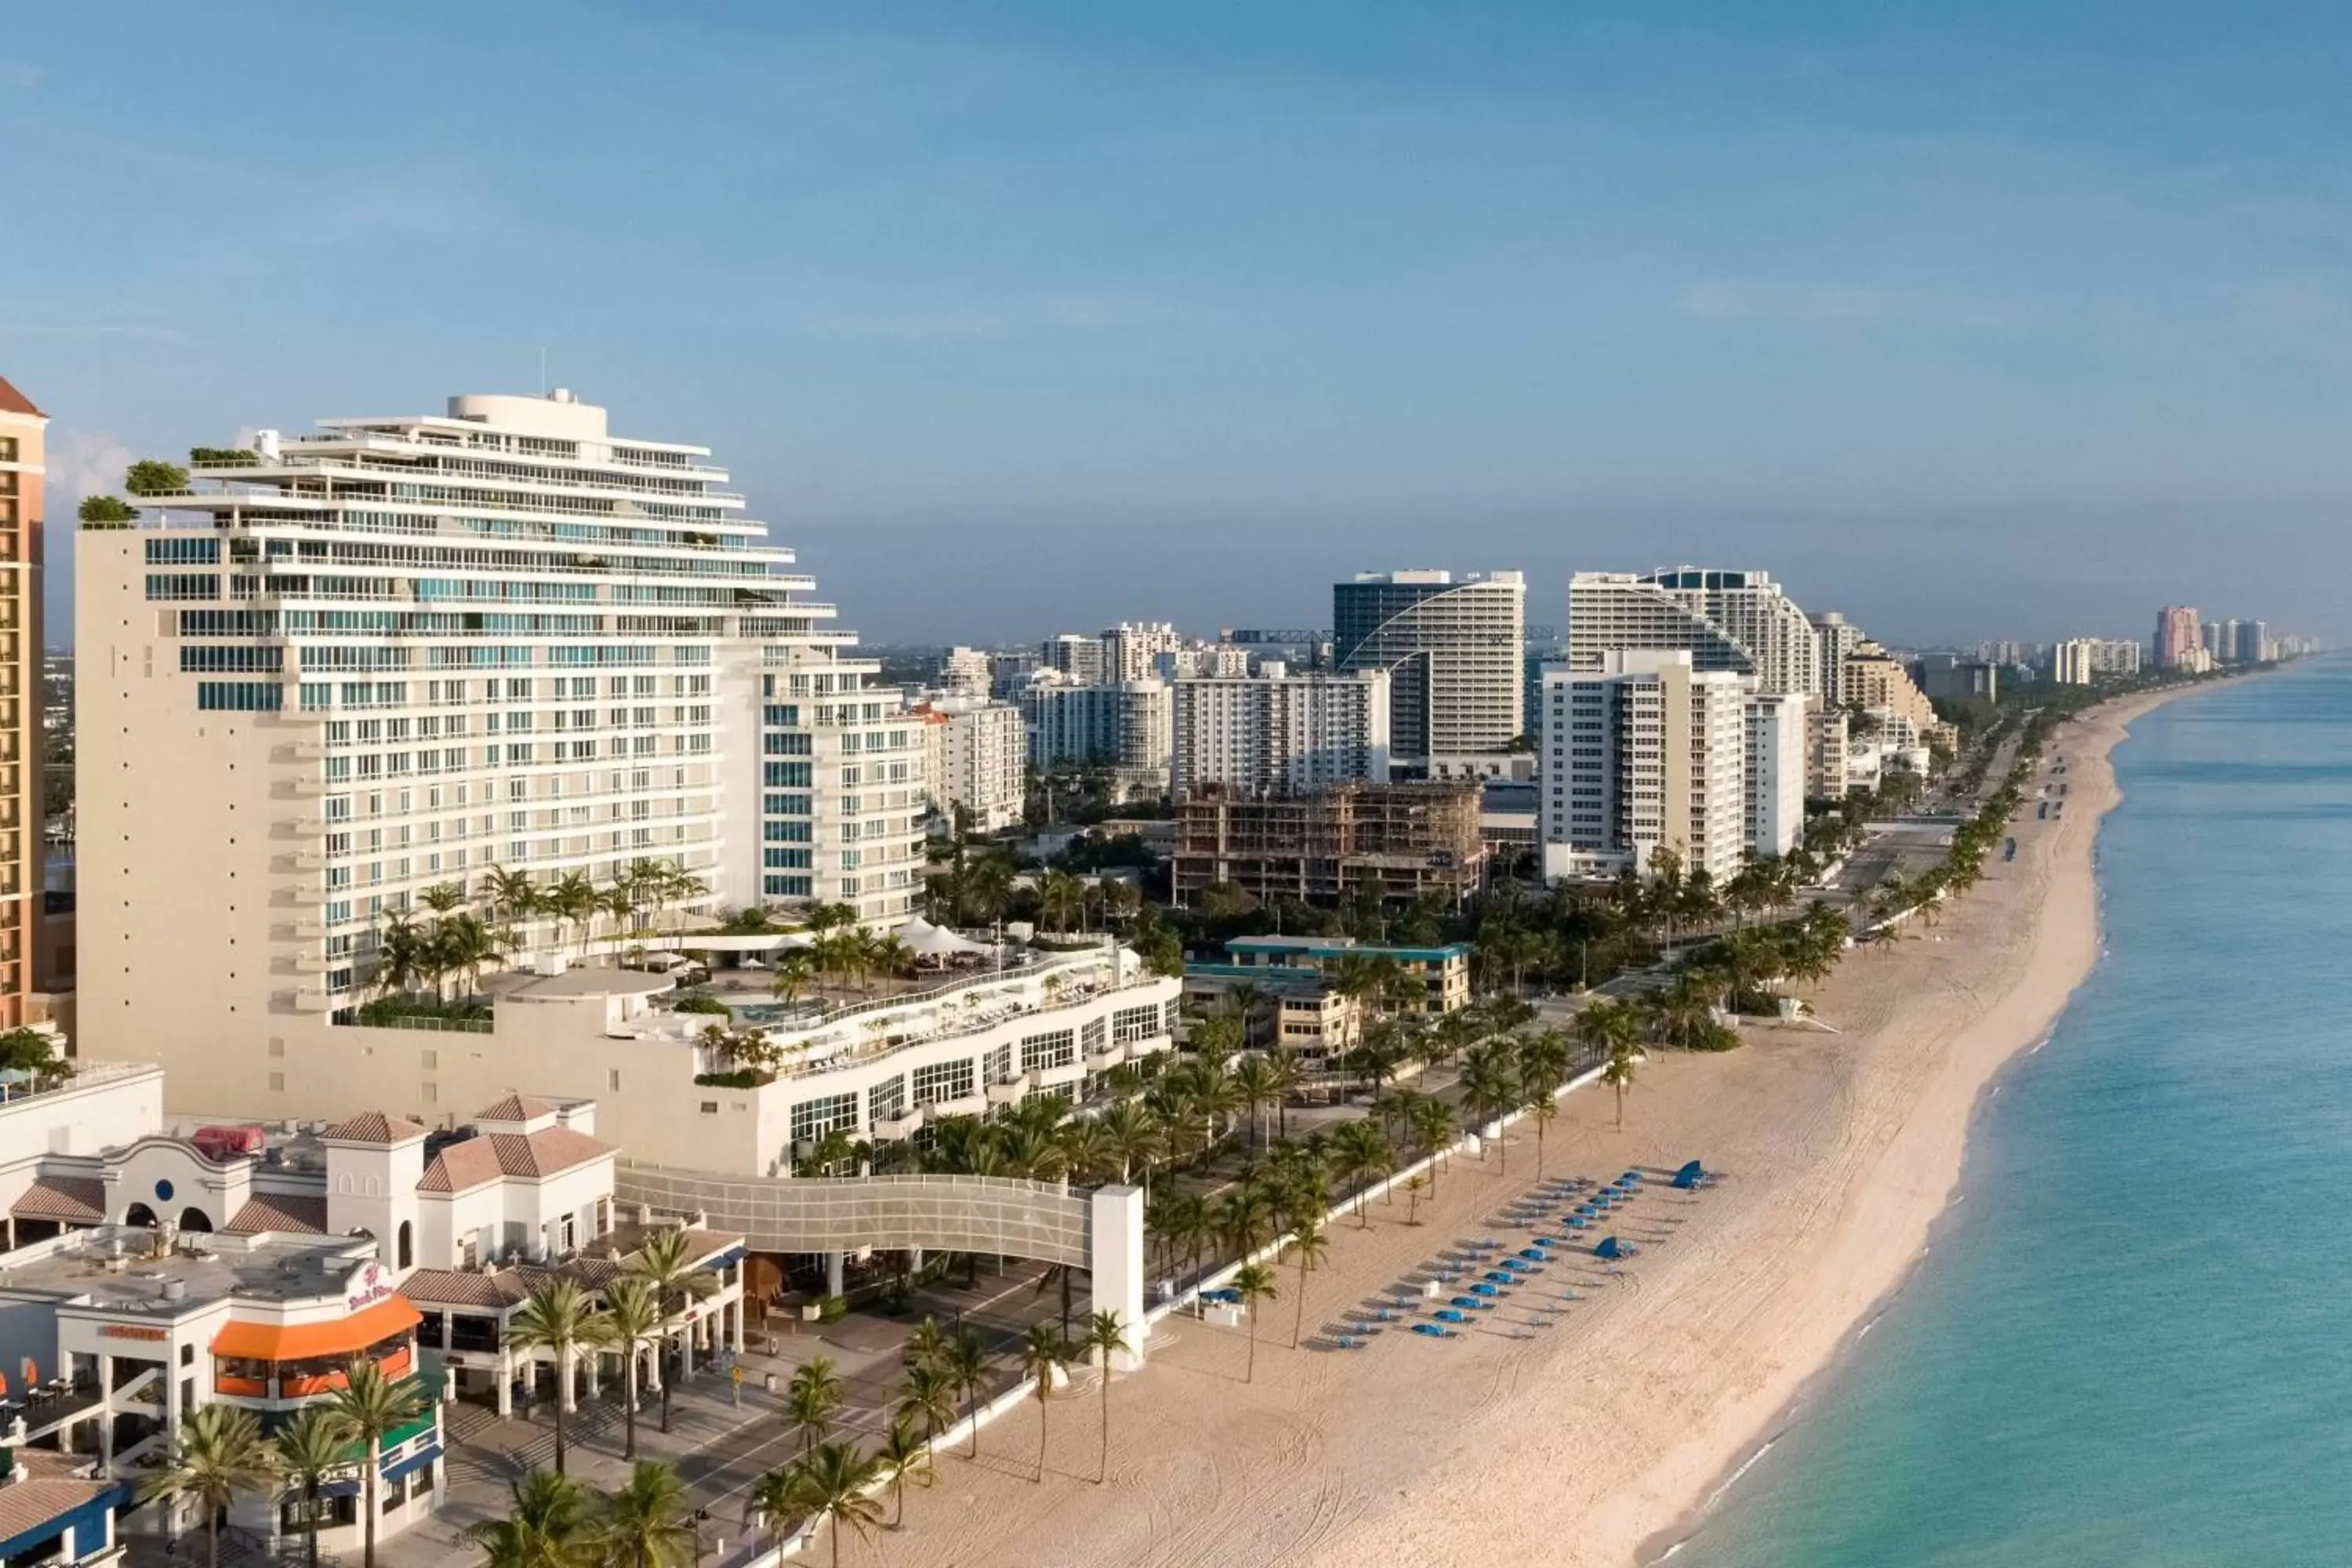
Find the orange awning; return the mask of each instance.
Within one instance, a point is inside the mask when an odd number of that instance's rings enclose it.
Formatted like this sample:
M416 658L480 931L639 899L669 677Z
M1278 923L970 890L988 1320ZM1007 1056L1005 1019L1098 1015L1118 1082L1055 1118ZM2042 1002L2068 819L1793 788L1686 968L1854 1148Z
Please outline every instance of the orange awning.
M277 1362L307 1360L352 1354L423 1321L420 1312L404 1299L395 1295L344 1318L328 1321L293 1325L233 1321L213 1341L211 1350L215 1356Z

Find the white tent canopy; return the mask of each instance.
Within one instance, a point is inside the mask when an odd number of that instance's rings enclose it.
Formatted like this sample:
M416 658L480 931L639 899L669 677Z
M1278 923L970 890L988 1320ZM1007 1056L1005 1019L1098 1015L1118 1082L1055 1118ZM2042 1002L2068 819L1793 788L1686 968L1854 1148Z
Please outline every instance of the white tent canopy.
M919 917L913 917L897 933L907 947L920 957L944 958L961 953L981 953L992 951L987 944L973 942Z
M691 952L729 952L750 954L771 953L783 949L811 945L813 939L803 932L795 931L741 935L709 933L688 933L670 938L671 948Z

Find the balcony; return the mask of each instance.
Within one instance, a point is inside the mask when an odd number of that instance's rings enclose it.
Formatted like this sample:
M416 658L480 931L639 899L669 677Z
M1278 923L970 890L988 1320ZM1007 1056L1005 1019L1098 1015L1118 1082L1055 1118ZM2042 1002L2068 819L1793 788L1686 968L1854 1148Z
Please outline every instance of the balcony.
M1126 1045L1115 1044L1087 1050L1084 1058L1086 1069L1090 1072L1101 1072L1118 1067L1128 1059L1130 1050Z
M1033 1080L1027 1073L1022 1073L1009 1079L987 1084L985 1091L985 1100L990 1105L1017 1105L1026 1095L1033 1085Z
M336 994L323 990L305 987L293 993L291 999L296 1011L307 1014L322 1014L333 1011L339 1004Z
M920 1129L924 1121L925 1113L923 1108L917 1108L898 1118L878 1119L872 1124L872 1137L878 1142L899 1142L910 1137Z

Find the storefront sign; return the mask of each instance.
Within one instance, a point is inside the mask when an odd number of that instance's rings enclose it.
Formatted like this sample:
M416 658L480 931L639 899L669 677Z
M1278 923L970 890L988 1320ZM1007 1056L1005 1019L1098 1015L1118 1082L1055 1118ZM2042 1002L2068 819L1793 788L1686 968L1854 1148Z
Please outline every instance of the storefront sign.
M387 1299L394 1293L391 1278L379 1263L371 1263L356 1275L348 1290L347 1306L350 1310L356 1311Z
M162 1329L136 1325L105 1324L100 1328L100 1337L105 1337L157 1342L165 1342L168 1338L167 1331Z

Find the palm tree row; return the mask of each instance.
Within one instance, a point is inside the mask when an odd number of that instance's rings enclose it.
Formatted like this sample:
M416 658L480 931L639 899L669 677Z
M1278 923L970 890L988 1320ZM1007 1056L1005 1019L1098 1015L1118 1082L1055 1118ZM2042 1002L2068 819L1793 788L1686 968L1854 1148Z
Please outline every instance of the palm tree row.
M877 1493L887 1486L893 1494L888 1530L903 1523L905 1487L931 1484L936 1439L970 1409L969 1458L978 1458L979 1410L989 1394L998 1362L982 1333L969 1326L950 1336L927 1316L904 1347L903 1379L896 1388L878 1445L871 1454L833 1436L846 1396L840 1374L827 1357L815 1357L794 1371L783 1405L785 1419L802 1446L796 1458L756 1482L751 1496L780 1550L793 1521L832 1525L832 1559L837 1564L844 1533L868 1539L885 1524ZM1021 1373L1034 1380L1041 1424L1034 1479L1042 1483L1045 1473L1048 1403L1060 1373L1090 1356L1099 1362L1101 1440L1096 1484L1108 1479L1110 1416L1109 1388L1113 1359L1132 1348L1117 1312L1101 1311L1087 1319L1085 1334L1074 1343L1049 1324L1034 1324L1021 1340L1013 1358Z
M545 917L573 929L584 949L598 916L610 916L618 930L643 931L648 910L656 917L673 903L700 897L709 890L703 880L667 859L637 861L602 889L578 870L542 887L526 871L492 867L483 874L477 908L461 883L437 883L420 891L416 900L433 917L425 921L405 908L385 910L378 936L372 983L384 994L429 988L438 996L449 978L463 977L470 992L478 990L483 968L502 963L522 943L517 928L523 922Z
M317 1564L320 1500L326 1484L356 1472L362 1482L358 1506L364 1524L364 1563L374 1568L377 1521L378 1456L388 1435L420 1419L430 1407L414 1382L389 1379L373 1362L354 1361L347 1369L344 1386L327 1400L304 1406L273 1436L265 1436L257 1418L244 1407L217 1404L200 1406L183 1420L165 1466L141 1486L142 1500L189 1498L202 1508L210 1568L218 1568L222 1521L238 1496L247 1495L301 1500L310 1562Z
M684 1482L673 1466L640 1460L622 1486L608 1491L585 1487L555 1472L536 1469L511 1484L508 1515L471 1526L466 1534L482 1552L483 1568L689 1568L699 1555L693 1513Z
M641 1358L648 1354L660 1361L685 1329L686 1309L718 1288L714 1277L698 1263L686 1231L675 1226L654 1230L626 1263L620 1277L603 1287L600 1301L565 1275L549 1279L535 1288L509 1321L504 1338L508 1348L529 1355L546 1352L557 1367L559 1389L553 1410L556 1474L565 1473L568 1452L565 1417L572 1395L572 1369L579 1355L614 1352L621 1357L624 1384L625 1458L635 1460ZM661 1431L671 1430L673 1378L661 1377Z

